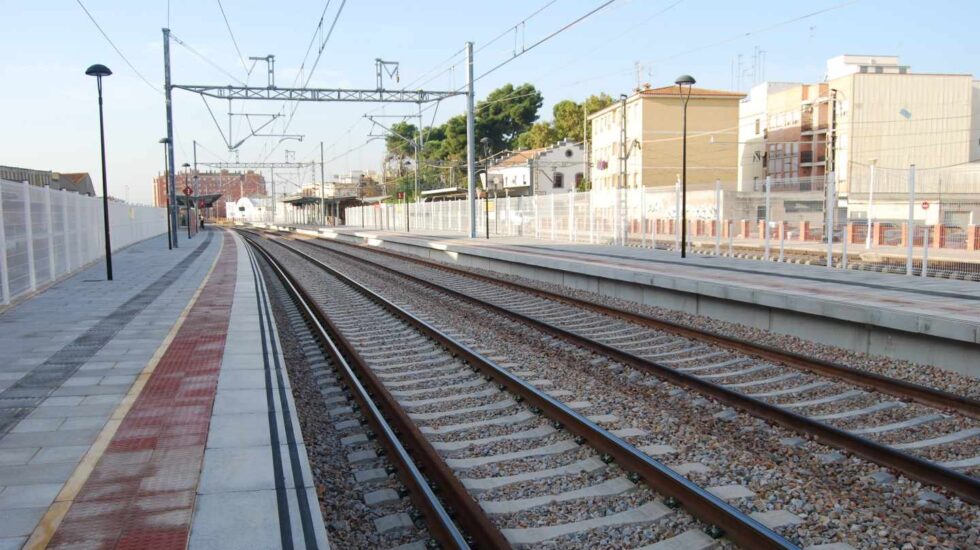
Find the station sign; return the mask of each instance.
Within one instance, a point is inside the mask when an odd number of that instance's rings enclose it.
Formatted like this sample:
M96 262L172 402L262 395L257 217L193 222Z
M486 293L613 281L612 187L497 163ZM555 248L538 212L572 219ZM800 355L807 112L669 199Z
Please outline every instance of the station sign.
M191 196L193 193L193 189L189 186L188 186L183 189L183 193L187 196Z
M930 206L929 202L927 201L923 201L921 204L921 208L924 210L928 210Z

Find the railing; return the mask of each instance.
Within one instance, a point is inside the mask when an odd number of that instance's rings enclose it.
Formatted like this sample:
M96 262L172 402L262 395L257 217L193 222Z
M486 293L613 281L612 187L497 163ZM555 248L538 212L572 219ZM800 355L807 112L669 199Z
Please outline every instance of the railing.
M104 234L101 198L84 196L74 193L21 183L0 181L0 303L9 304L12 300L27 294L104 256ZM147 238L166 232L165 209L109 202L112 248L117 249Z

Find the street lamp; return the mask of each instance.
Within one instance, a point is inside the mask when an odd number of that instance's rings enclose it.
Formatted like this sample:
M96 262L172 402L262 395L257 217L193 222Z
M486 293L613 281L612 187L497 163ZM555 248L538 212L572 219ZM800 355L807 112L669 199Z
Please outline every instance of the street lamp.
M107 186L103 109L102 86L102 78L112 74L111 70L105 66L100 64L94 64L85 71L86 75L93 76L97 78L101 151L102 179L104 225L104 232L106 263L107 280L113 281L112 269L110 235Z
M687 144L687 110L692 88L696 81L692 76L684 74L677 78L675 82L678 87L679 93L683 103L682 149L681 208L681 257L686 259L686 235L687 231L686 216L686 166ZM687 89L686 96L684 92L685 85Z
M169 194L167 191L169 184L169 174L167 158L168 146L170 142L169 138L164 137L157 142L164 145L164 165L165 169L164 174L164 192L166 208L166 213L165 217L167 222L168 246L168 250L172 250L173 246L172 239L172 233L171 222L169 212L170 208L169 201Z
M187 193L187 189L189 189L189 174L190 164L185 162L181 165L185 170L185 187L184 192L185 198L187 202L186 211L187 235L189 240L191 237L191 223L190 216L191 218L190 203L190 194Z

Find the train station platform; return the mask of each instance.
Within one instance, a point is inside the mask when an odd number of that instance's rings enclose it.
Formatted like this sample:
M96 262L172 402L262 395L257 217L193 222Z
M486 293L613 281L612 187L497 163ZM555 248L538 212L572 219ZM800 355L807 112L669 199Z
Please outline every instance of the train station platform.
M182 240L178 249L168 251L165 237L150 238L113 255L115 281L105 281L103 263L95 264L0 313L0 346L5 360L0 364L0 548L127 548L328 547L270 308L260 274L239 236L216 228Z
M694 255L682 260L677 252L631 247L541 240L523 237L466 238L451 232L406 233L358 229L303 226L291 228L330 239L392 249L442 261L502 272L755 327L866 353L933 365L980 378L980 283L916 277L724 257Z

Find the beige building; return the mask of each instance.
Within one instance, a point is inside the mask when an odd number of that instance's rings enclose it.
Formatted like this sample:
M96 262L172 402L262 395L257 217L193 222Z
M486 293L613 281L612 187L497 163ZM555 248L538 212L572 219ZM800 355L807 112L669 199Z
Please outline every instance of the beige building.
M870 185L870 165L885 171L905 170L914 163L919 171L966 164L980 159L980 85L970 75L913 73L894 56L841 55L827 61L827 81L818 84L764 83L754 87L741 105L739 121L739 191L759 191L766 176L772 176L775 190L821 190L825 173L836 172L838 195L867 193Z
M638 91L626 100L626 147L628 155L625 188L673 186L680 176L682 161L682 102L677 85ZM687 179L689 189L714 188L715 180L721 180L727 189L734 189L738 164L738 123L739 103L745 94L694 87L691 91L688 113L688 132ZM621 101L591 115L592 129L590 139L590 179L594 189L613 189L619 186L623 105Z

